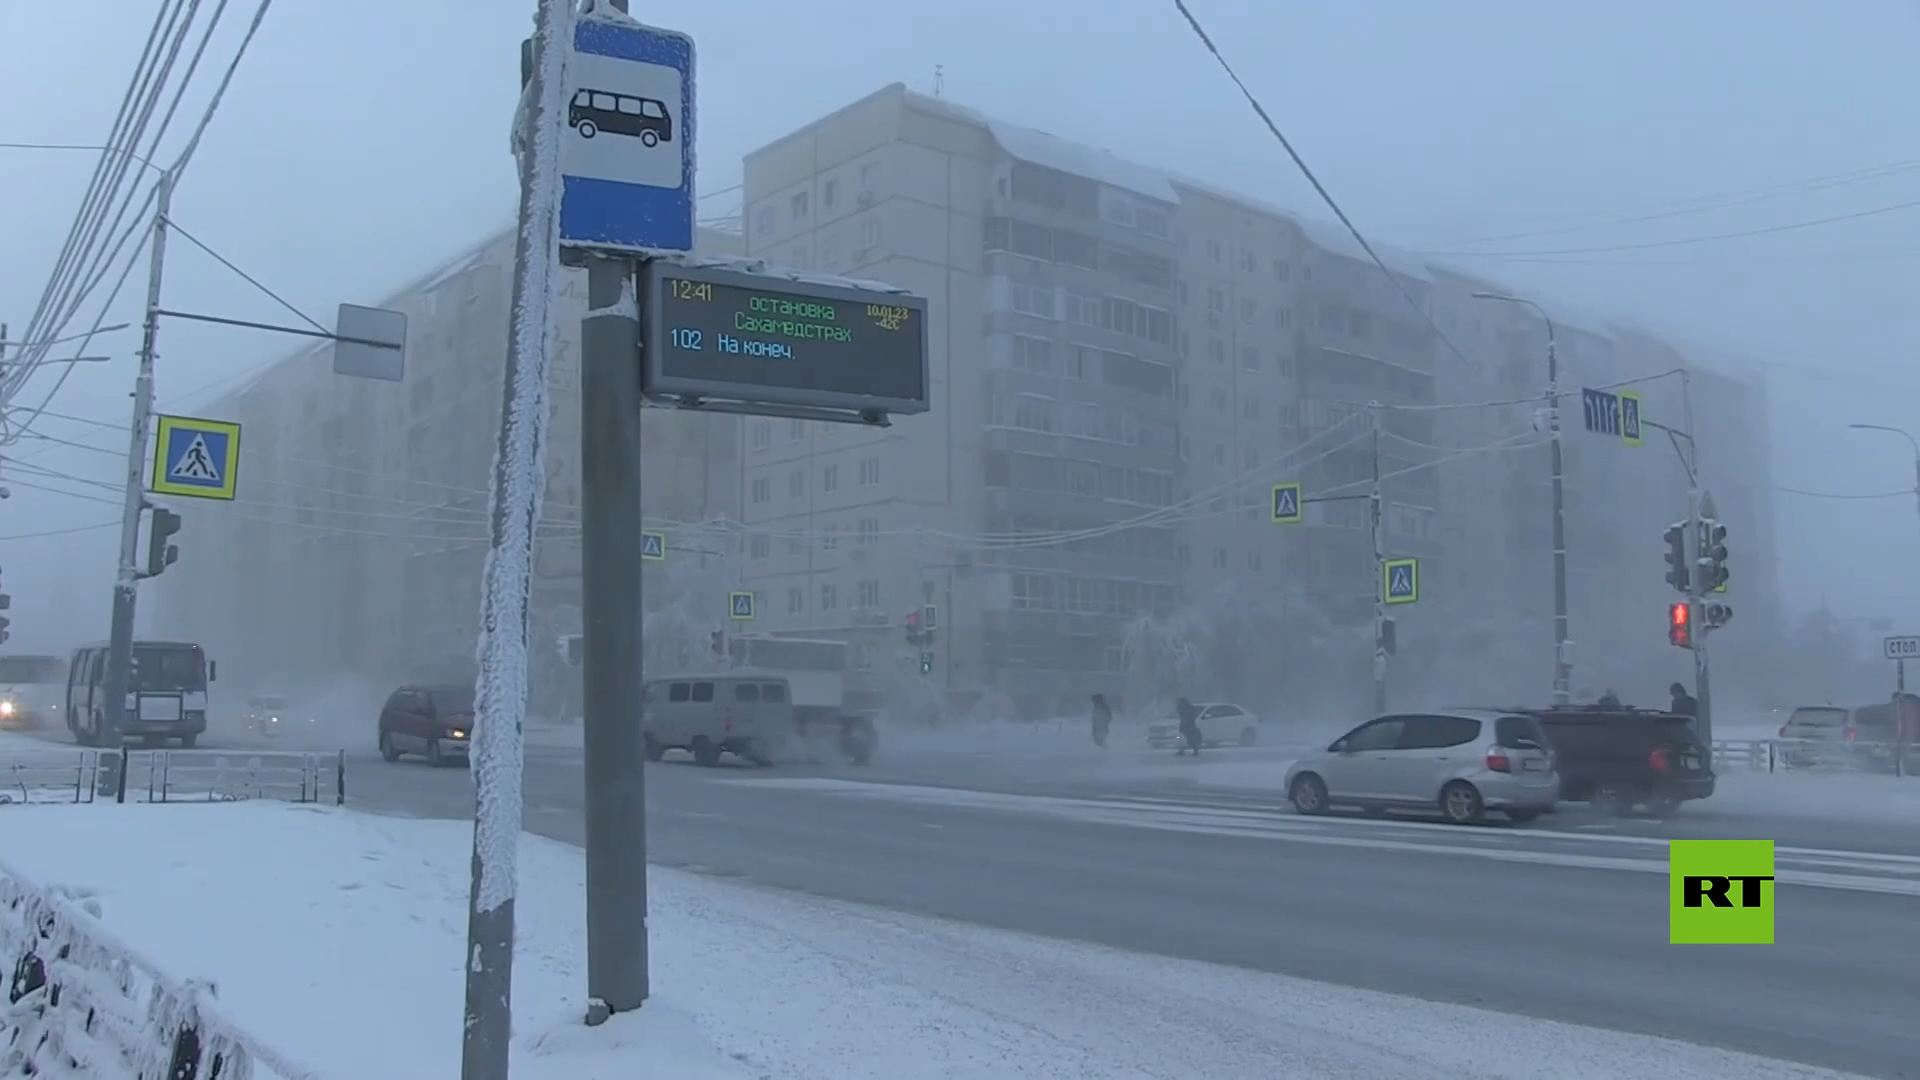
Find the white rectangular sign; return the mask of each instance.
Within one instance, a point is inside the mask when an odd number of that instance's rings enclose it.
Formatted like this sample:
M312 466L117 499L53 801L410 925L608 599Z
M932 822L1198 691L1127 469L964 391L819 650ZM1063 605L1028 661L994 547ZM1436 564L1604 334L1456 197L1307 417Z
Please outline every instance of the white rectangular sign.
M1889 636L1884 639L1885 658L1895 660L1920 659L1920 636Z

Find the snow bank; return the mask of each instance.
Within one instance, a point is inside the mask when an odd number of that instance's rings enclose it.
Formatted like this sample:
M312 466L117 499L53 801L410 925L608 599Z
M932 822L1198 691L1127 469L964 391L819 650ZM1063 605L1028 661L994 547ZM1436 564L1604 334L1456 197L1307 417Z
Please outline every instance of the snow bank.
M1751 772L1738 770L1722 770L1714 797L1699 806L1706 812L1782 816L1856 822L1920 822L1920 777L1897 777L1880 773Z
M530 836L522 844L513 1075L520 1078L969 1077L1476 1077L1817 1078L1838 1074L1708 1048L932 920L654 868L650 912L656 997L643 1011L588 1030L577 1022L583 1010L583 864L579 850ZM96 887L107 923L177 974L211 977L238 1020L277 1048L336 1076L449 1076L457 1074L469 828L465 823L372 817L330 808L244 803L169 807L26 807L7 810L0 856L41 879Z

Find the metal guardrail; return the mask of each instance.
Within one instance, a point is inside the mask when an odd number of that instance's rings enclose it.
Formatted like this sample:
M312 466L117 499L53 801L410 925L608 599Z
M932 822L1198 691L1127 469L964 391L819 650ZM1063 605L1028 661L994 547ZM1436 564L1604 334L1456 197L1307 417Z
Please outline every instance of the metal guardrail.
M240 1028L216 1003L217 989L209 982L176 980L104 927L98 902L74 891L40 886L0 862L0 973L8 974L5 1006L0 1011L0 1075L64 1080L70 1078L133 1077L173 1080L312 1080L315 1074L275 1053Z
M1802 740L1773 738L1716 740L1712 746L1715 769L1743 766L1751 771L1780 772L1882 772L1900 776L1911 776L1920 766L1920 751L1911 745L1881 742Z
M151 802L210 802L264 799L303 803L346 802L346 752L273 751L72 749L51 747L0 753L0 803L85 803L97 800Z

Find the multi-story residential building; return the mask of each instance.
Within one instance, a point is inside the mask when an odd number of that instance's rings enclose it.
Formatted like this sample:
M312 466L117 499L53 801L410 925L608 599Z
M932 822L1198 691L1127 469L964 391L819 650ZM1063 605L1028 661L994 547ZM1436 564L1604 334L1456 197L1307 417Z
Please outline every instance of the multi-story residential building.
M992 686L1037 703L1111 687L1124 662L1132 626L1191 604L1307 604L1339 622L1371 625L1374 579L1364 500L1314 502L1308 525L1282 531L1267 521L1267 488L1297 478L1315 492L1365 496L1374 459L1360 412L1369 401L1402 407L1432 404L1435 348L1420 311L1432 279L1417 261L1396 255L1393 279L1379 273L1353 241L1281 210L912 92L896 84L748 155L745 169L747 250L774 263L883 280L931 299L935 410L883 432L766 420L745 426L746 578L761 595L764 629L847 636L881 669L908 664L897 622L924 600L942 601L945 639L933 681L949 687ZM1438 557L1433 523L1438 487L1413 466L1435 455L1430 411L1383 410L1388 553Z
M242 682L285 686L285 681L353 673L373 681L466 676L471 668L487 530L487 507L508 331L513 235L496 235L383 302L410 315L405 380L395 384L334 376L325 347L280 360L201 411L244 425L239 501L178 506L184 517L180 561L150 586L156 626L203 641ZM583 271L564 272L543 525L535 559L534 624L542 639L579 631L579 414L578 323L585 310ZM666 528L738 515L738 422L727 417L649 409L642 420L644 489L648 519ZM739 237L702 229L698 241L702 254L736 254ZM724 606L723 592L712 598L716 619Z

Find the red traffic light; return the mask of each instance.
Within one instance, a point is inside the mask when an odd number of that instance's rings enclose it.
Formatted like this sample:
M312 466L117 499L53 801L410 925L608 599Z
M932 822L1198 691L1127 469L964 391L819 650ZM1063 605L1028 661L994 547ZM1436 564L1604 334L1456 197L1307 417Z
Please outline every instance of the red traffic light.
M906 625L910 628L917 628L920 622L920 613L916 612L909 612L905 617Z
M1669 606L1669 639L1671 646L1691 648L1693 633L1692 610L1688 602L1674 602Z

